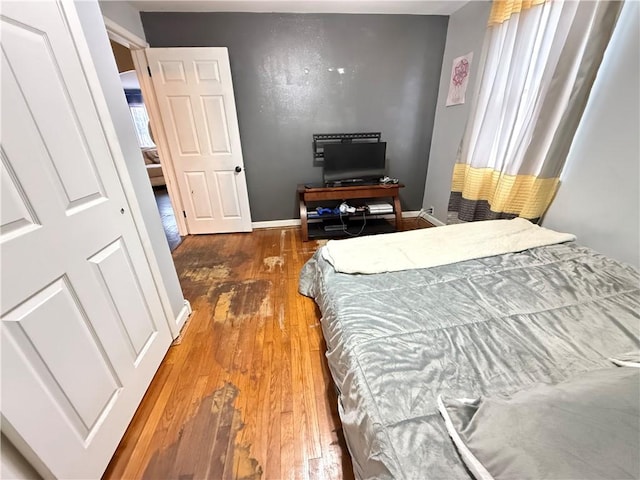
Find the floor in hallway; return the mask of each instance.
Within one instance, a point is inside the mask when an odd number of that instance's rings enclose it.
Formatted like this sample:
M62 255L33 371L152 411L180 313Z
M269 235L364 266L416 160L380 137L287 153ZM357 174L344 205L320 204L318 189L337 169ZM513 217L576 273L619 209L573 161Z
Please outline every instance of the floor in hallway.
M160 214L163 227L171 251L174 251L177 246L182 242L182 237L179 235L175 217L166 187L154 187L154 193L158 209Z

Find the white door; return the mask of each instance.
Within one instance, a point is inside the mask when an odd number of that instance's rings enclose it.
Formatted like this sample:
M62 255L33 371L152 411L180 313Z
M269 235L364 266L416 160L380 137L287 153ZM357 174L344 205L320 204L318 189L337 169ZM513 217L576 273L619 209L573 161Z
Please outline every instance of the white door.
M251 219L228 52L226 48L147 48L147 55L154 85L185 213L188 232L192 234L251 231Z
M3 2L1 18L1 180L0 247L2 258L1 281L1 391L2 429L44 477L100 478L172 340L145 255L111 155L118 144L108 143L103 127L110 120L95 84L96 73L86 55L87 48L72 1L52 2Z

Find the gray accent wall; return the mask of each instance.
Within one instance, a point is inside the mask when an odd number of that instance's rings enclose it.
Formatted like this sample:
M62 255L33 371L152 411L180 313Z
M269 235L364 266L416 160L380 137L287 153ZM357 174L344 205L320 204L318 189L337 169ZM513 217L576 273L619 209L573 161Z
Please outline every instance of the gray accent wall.
M570 151L557 195L542 221L543 226L576 234L578 243L588 246L602 253L640 268L640 37L640 3L631 1L625 3L612 38L593 86L587 106Z
M447 16L314 14L222 13L173 13L143 12L141 16L147 40L152 47L228 47L253 221L288 219L299 217L295 190L298 183L319 182L322 178L322 168L313 165L312 134L322 133L381 131L387 144L388 173L406 185L401 194L404 210L420 209L424 189L448 20Z
M434 129L422 208L434 207L434 216L443 223L447 223L447 214L453 168L460 142L463 136L478 75L481 53L489 15L491 8L491 1L472 1L450 16L438 97ZM473 57L467 90L465 104L445 107L453 59L473 51Z

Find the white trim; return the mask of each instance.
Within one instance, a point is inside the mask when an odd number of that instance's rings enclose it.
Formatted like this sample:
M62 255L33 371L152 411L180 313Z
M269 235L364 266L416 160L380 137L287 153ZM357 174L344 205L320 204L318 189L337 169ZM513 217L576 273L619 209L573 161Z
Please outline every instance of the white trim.
M139 37L109 18L103 15L103 19L109 38L114 41L130 49L135 49L146 48L150 45L144 39Z
M184 236L189 234L186 222L183 213L184 209L171 154L160 112L156 94L152 81L148 74L148 62L145 49L135 49L131 51L134 65L149 118L160 160L160 163L174 215L179 235Z
M179 337L180 333L188 318L192 312L192 308L189 301L185 298L184 304L177 316L175 320L175 324L177 327L175 334L172 330L174 340Z
M464 441L459 435L452 422L449 413L444 405L441 395L438 395L437 400L438 409L444 420L446 429L457 448L464 462L477 480L495 480L493 477L467 446ZM467 399L457 399L463 403L469 404L473 403L473 400Z
M269 228L285 227L300 226L301 224L300 219L283 219L281 220L264 221L252 222L251 224L252 228L256 229Z
M184 236L188 234L184 215L179 214L183 211L182 203L175 176L163 125L160 115L154 88L147 74L148 65L145 50L149 45L146 41L123 27L114 21L103 15L103 19L109 38L129 49L131 54L134 66L145 102L159 155L161 160L160 164L165 180L169 198L173 211L179 235Z
M418 215L421 218L425 220L435 226L444 226L447 224L431 215L426 213L425 211L421 209Z
M421 211L403 211L402 213L402 217L405 218L415 218L420 216Z
M301 225L300 219L281 219L283 220L262 221L252 222L252 227L255 229L274 228L283 227L292 227ZM415 218L420 216L420 211L406 211L402 213L402 218ZM395 214L386 214L384 215L369 216L366 218L374 218L395 219Z
M126 47L130 50L133 62L144 99L161 161L160 165L163 172L170 201L173 211L179 235L184 236L188 234L186 223L182 214L183 208L179 190L177 184L163 125L160 115L154 88L147 74L148 63L144 49L150 47L147 42L109 18L103 15L106 30L110 39ZM171 331L175 334L180 333Z

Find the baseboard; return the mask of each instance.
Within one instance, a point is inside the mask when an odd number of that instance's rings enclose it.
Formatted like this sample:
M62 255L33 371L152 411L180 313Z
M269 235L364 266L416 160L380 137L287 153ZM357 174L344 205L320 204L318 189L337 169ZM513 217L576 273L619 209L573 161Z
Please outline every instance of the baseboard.
M175 320L175 324L177 327L178 334L175 338L176 340L181 337L183 329L185 325L187 320L192 312L192 308L189 301L186 299L184 299L184 304L177 316Z
M402 217L405 218L412 218L419 217L421 211L405 211L407 212L402 212Z
M415 218L419 216L420 212L421 211L403 211L402 214L402 218ZM395 214L384 214L382 215L376 215L375 218L381 218L389 220L395 220Z
M262 221L256 222L252 222L252 228L256 229L269 228L285 227L298 226L301 224L300 219L281 219L283 220Z
M442 226L446 225L445 223L433 216L429 214L428 214L423 210L421 210L418 215L421 218L425 220L435 226Z
M263 221L256 222L252 222L252 228L259 229L285 227L300 226L301 224L300 219L285 219L281 220ZM420 216L420 211L406 211L402 213L402 218L414 218ZM375 217L377 218L393 219L396 217L392 214L387 214L385 215L379 215Z

